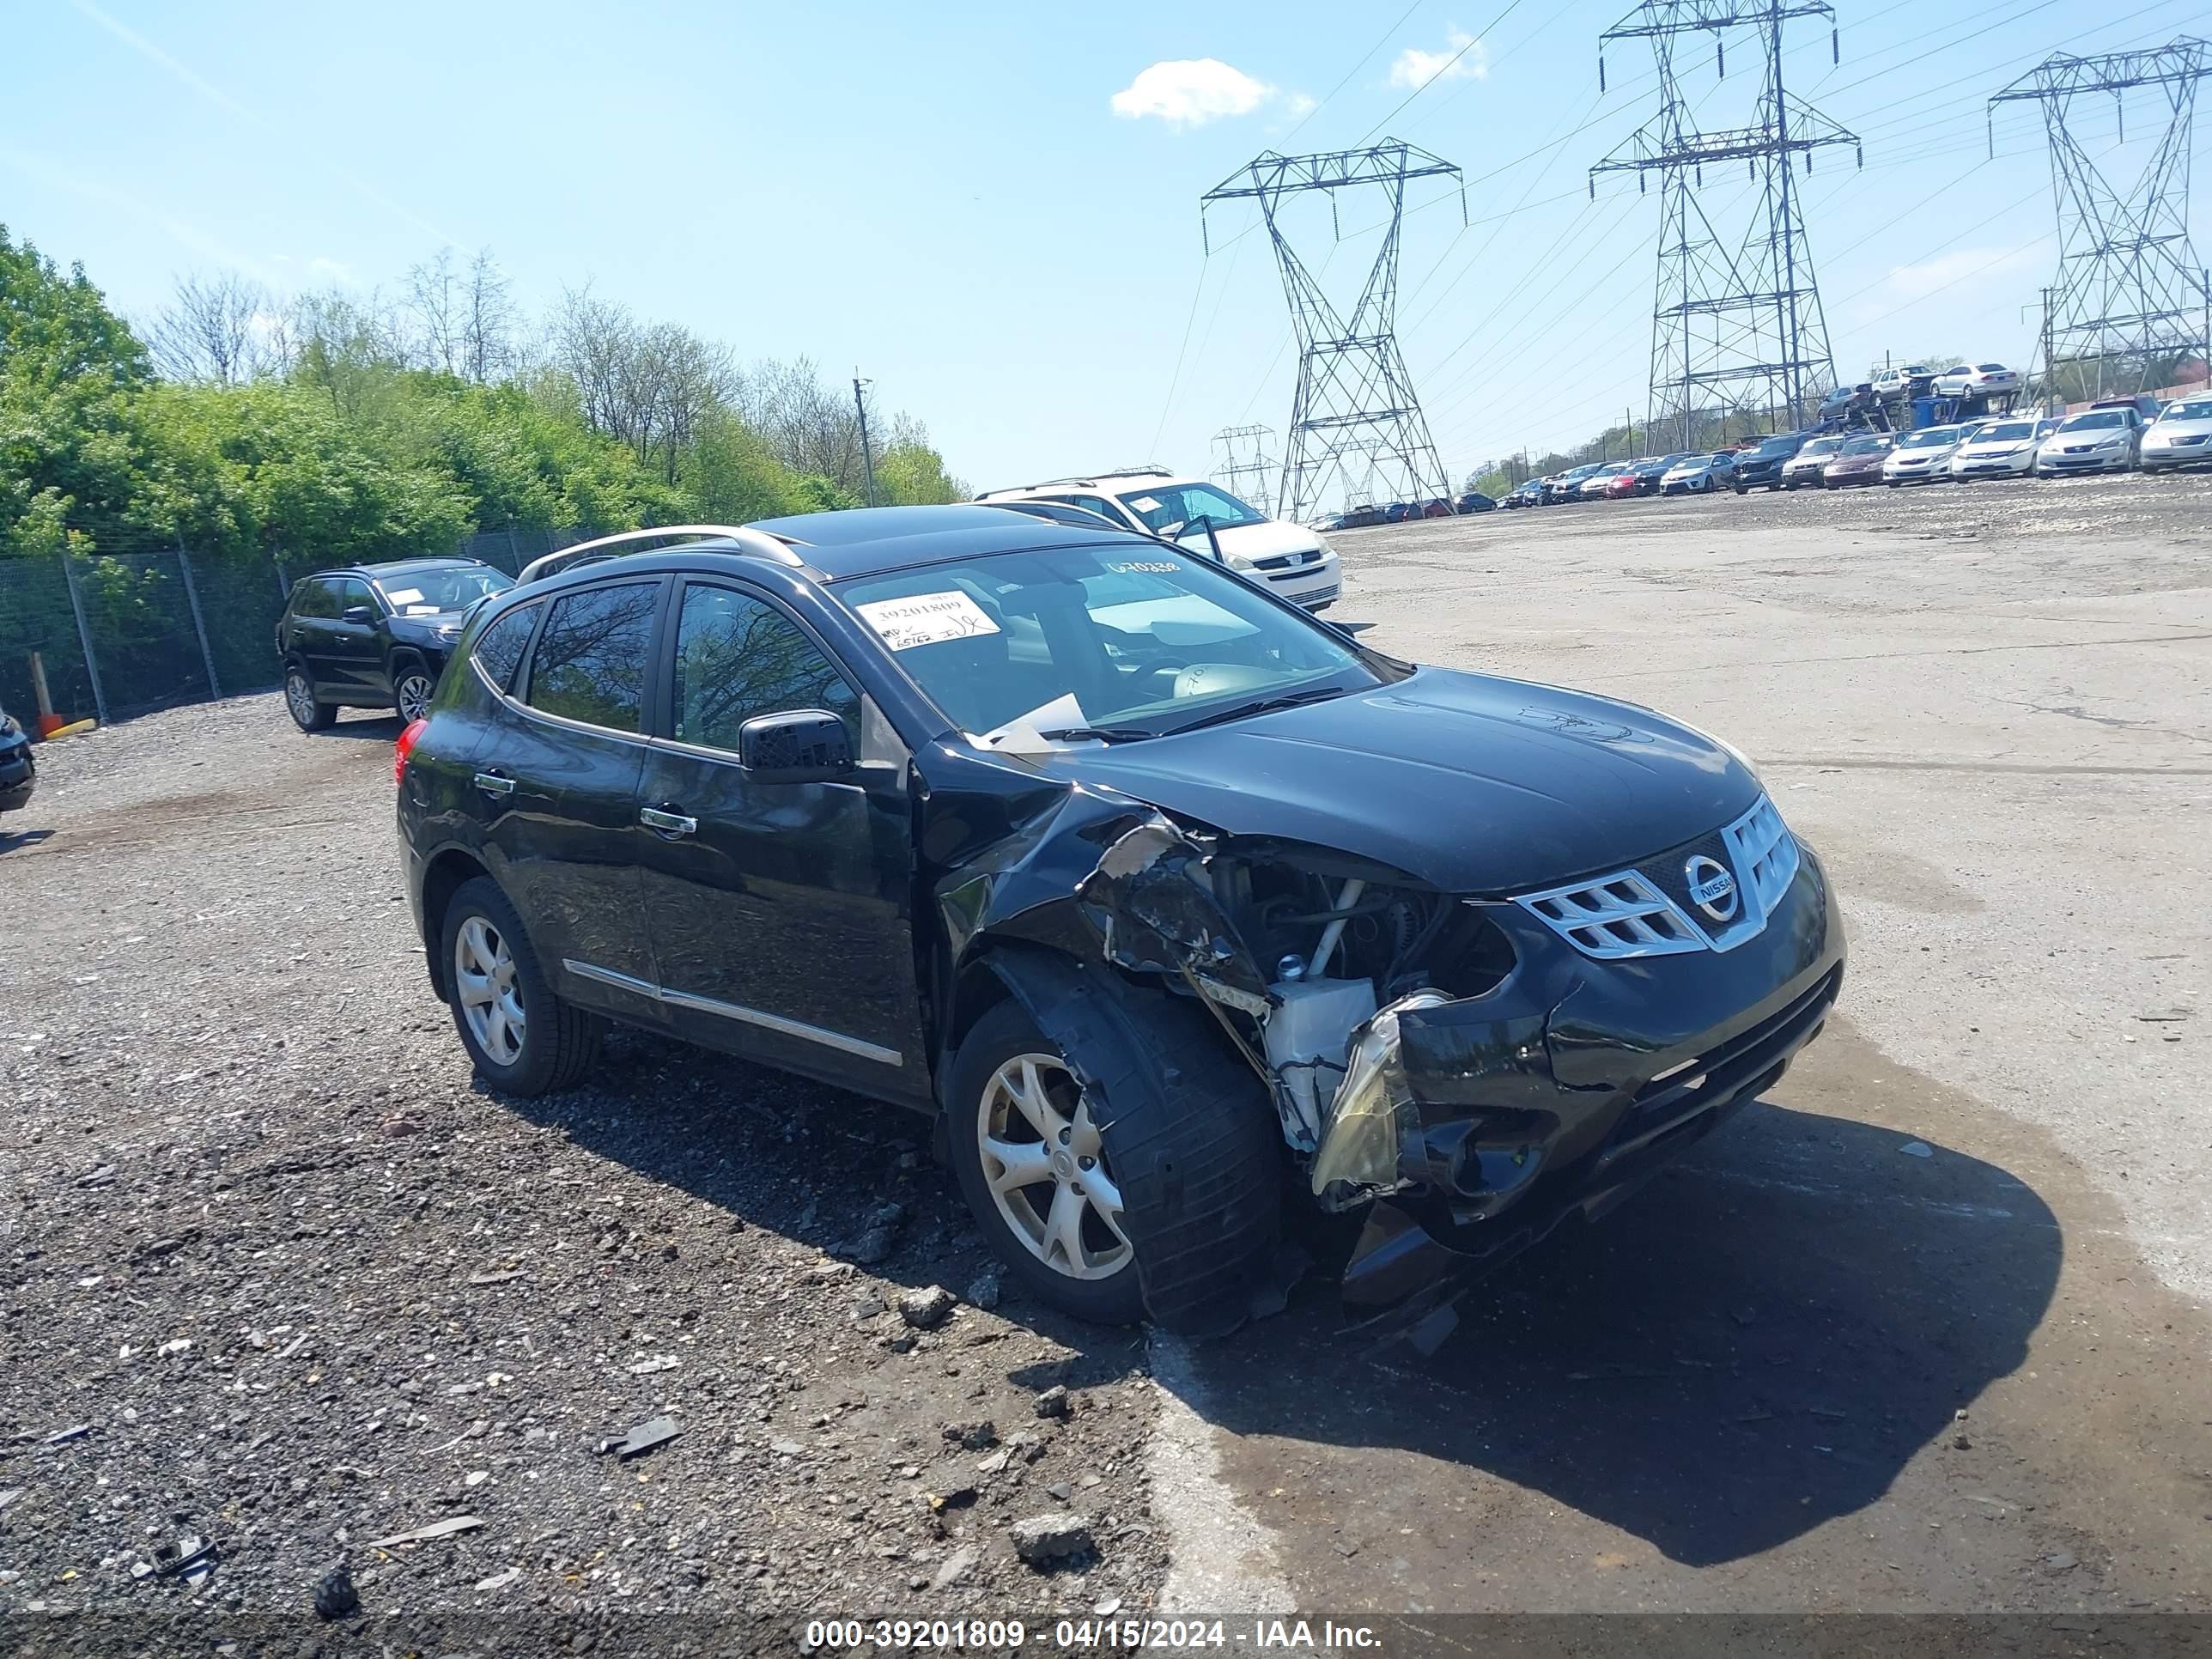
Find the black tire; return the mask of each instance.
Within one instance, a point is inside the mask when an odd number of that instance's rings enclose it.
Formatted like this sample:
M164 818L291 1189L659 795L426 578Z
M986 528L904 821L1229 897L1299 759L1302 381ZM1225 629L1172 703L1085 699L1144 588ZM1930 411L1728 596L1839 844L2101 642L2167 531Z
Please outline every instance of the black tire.
M1748 495L1748 486L1736 485L1734 491L1741 497Z
M391 664L391 678L394 693L394 709L404 722L426 716L437 684L437 676L418 655L411 652L395 653Z
M595 1058L605 1023L599 1017L571 1006L554 992L519 917L503 891L489 878L477 877L465 883L453 893L438 927L443 976L457 1031L479 1075L500 1092L526 1098L568 1089L580 1082ZM524 1035L515 1060L504 1064L484 1049L465 1016L453 965L458 936L471 918L483 918L504 942L514 964L514 982L524 1019Z
M283 694L288 712L302 732L312 733L325 731L335 720L337 711L332 705L317 700L312 678L302 664L294 660L285 665Z
M1019 999L995 1004L970 1030L949 1069L947 1145L955 1174L980 1226L1012 1275L1039 1300L1087 1321L1128 1324L1150 1314L1165 1328L1205 1334L1231 1328L1244 1318L1251 1287L1272 1259L1279 1227L1283 1145L1273 1110L1251 1073L1227 1048L1208 1015L1188 1002L1097 976L1079 998L1059 1001L1053 1013L1084 1033L1077 1067L1105 1097L1105 1157L1127 1206L1122 1214L1135 1252L1132 1267L1103 1279L1080 1279L1051 1268L1016 1237L990 1191L976 1132L988 1082L1005 1061L1028 1052L1066 1054L1066 1047L1045 1036Z

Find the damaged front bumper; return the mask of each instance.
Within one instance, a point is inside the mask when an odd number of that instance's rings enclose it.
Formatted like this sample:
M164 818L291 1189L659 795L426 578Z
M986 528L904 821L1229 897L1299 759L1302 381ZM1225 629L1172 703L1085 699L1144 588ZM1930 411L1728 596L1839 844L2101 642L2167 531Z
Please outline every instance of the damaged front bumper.
M1571 1214L1599 1215L1739 1106L1769 1087L1824 1023L1841 986L1844 951L1840 917L1820 860L1804 848L1798 873L1759 933L1729 949L1609 962L1583 957L1510 902L1486 908L1516 946L1516 969L1484 995L1455 1000L1423 991L1392 1002L1359 1032L1310 1168L1315 1195L1329 1209L1372 1204L1344 1279L1345 1304L1355 1316L1413 1315L1450 1298L1474 1276L1538 1240Z

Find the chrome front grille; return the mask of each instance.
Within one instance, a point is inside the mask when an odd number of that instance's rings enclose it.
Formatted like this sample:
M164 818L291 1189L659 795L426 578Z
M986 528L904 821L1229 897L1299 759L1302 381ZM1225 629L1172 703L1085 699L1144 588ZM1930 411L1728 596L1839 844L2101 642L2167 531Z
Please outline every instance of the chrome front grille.
M1747 919L1754 914L1760 927L1787 892L1801 863L1797 846L1770 799L1763 795L1749 812L1722 831L1729 849L1729 863L1744 892Z
M1686 922L1675 904L1633 868L1595 882L1578 884L1518 898L1519 902L1585 954L1605 960L1686 952L1708 948L1705 939Z
M1722 830L1614 874L1516 897L1517 902L1583 954L1601 959L1620 959L1709 950L1725 951L1757 935L1789 890L1801 866L1798 848L1770 799L1762 795L1749 811ZM1702 892L1691 886L1699 870L1718 866L1733 881L1733 906L1712 892L1710 876Z

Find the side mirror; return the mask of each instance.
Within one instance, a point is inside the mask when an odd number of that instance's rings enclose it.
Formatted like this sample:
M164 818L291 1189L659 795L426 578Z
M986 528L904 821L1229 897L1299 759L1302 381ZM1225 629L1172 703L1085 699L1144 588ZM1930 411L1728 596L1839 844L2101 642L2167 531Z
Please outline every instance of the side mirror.
M811 709L757 716L744 722L738 732L738 763L753 782L792 784L841 781L852 774L855 764L849 731L840 716L824 710Z
M372 625L377 617L374 607L365 605L354 605L347 607L342 611L340 620L349 624Z

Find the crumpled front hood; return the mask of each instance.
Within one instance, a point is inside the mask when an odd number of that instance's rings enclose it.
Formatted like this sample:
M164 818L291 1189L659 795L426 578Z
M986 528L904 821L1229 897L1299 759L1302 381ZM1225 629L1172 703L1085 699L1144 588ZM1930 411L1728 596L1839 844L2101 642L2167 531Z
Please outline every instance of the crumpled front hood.
M1690 729L1634 705L1533 684L1427 667L1395 684L1178 736L1060 751L1036 760L1052 775L1103 786L1237 835L1280 837L1342 851L1392 866L1443 891L1472 895L1527 892L1624 866L1712 830L1747 811L1760 793L1756 778L1725 750Z

